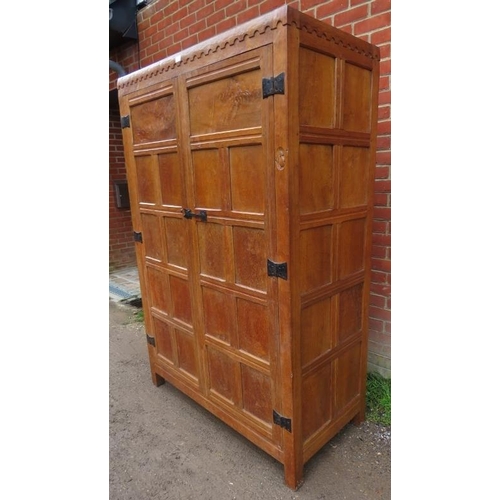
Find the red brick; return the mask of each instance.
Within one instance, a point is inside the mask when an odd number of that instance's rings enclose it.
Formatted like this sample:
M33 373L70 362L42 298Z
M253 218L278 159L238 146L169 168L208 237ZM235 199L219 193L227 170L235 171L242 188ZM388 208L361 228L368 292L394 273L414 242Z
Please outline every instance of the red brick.
M332 24L335 26L340 29L340 30L350 34L352 34L352 26L353 25L349 24L345 26L337 26L336 24Z
M215 36L216 32L215 26L210 26L210 27L198 33L198 39L200 42L208 39L214 36Z
M372 0L350 0L350 3L351 7L357 5L367 3L368 3Z
M252 19L256 18L259 14L259 10L258 6L255 6L237 15L237 24L241 24Z
M193 0L188 6L188 13L191 14L199 10L204 7L206 3L205 0Z
M385 12L387 13L380 14L358 22L354 26L354 34L359 35L373 31L381 28L391 26L391 12Z
M387 252L386 251L386 247L378 246L372 246L372 250L371 255L372 258L385 259L386 257Z
M219 11L215 11L212 15L207 18L207 25L209 26L213 26L225 19L224 11L220 10Z
M380 45L391 41L391 29L389 26L388 28L384 28L378 31L376 31L371 34L372 42L372 43L376 45Z
M371 283L372 290L373 290L374 283L375 284L386 286L387 282L387 272L373 271L371 273L371 279L372 285ZM385 295L385 291L384 293L380 293L378 294Z
M384 325L384 331L386 334L390 334L391 332L391 324L390 322L386 322Z
M332 1L318 7L316 11L316 16L319 20L330 16L344 10L348 8L349 3L348 0L338 0L336 1Z
M378 179L388 179L388 178L390 174L390 168L387 166L380 166L375 168L375 178Z
M334 18L335 25L342 25L366 18L368 14L368 5L363 5L347 11L337 14Z
M391 219L391 210L389 207L385 208L381 207L374 207L374 212L373 210L374 217L375 219L382 220L387 220L387 221Z
M183 50L190 47L194 45L198 42L198 38L196 34L194 35L192 35L181 42L181 44L182 50Z
M233 16L233 18L229 18L224 20L225 21L220 22L215 26L217 34L222 33L235 26L236 24L236 20Z
M283 4L283 0L264 0L262 4L259 5L259 10L261 15L271 11L272 10L279 7Z
M172 14L172 21L174 22L178 22L182 19L188 15L187 7L184 7Z
M391 44L389 43L386 44L382 45L379 46L380 52L380 56L381 60L383 60L391 57Z
M383 75L385 76L381 76L379 80L379 91L387 90L390 89L390 76L389 76Z
M391 73L391 60L389 59L380 62L380 74L383 75L390 75Z
M379 136L382 135L390 134L391 132L391 122L390 120L388 121L378 122L377 127L377 133Z
M391 312L387 310L377 307L373 306L369 306L369 317L374 318L386 321L390 321L391 319Z
M185 17L179 21L179 25L181 29L189 26L195 23L196 21L196 16L194 13Z
M384 221L373 221L373 225L372 229L374 234L375 233L386 234L387 232L388 223Z
M391 153L389 152L382 152L378 151L376 154L376 163L380 165L390 165L391 163Z
M375 192L379 193L384 192L386 193L391 192L391 181L389 180L376 180L375 185Z
M390 246L391 244L391 236L386 234L380 234L376 233L372 235L372 244L375 245L386 246Z
M233 4L226 7L226 17L229 17L234 16L238 13L246 8L246 2L242 2L241 1L233 3Z
M218 11L223 9L230 5L235 1L233 0L217 0L215 3L215 11Z
M386 303L386 298L382 296L371 294L370 297L370 305L382 308L384 308Z
M185 39L189 36L189 28L185 28L173 34L173 41L176 42L180 42Z
M390 118L390 106L379 106L378 111L378 121Z
M203 30L207 27L206 24L206 20L204 19L202 19L189 27L189 32L192 36L192 34L196 34Z
M376 332L374 331L369 333L369 340L376 343L389 345L391 340L390 336L387 335L382 332Z
M371 13L372 15L391 10L391 0L373 0L371 4Z
M206 20L208 16L212 14L214 11L214 6L213 2L210 2L210 3L198 11L196 12L196 16L197 20L204 19Z
M368 321L370 331L378 332L382 333L384 330L384 324L382 321L375 319L369 318L369 323Z
M381 136L377 137L377 150L384 151L389 150L391 147L391 137L389 136Z
M374 196L374 205L376 206L387 207L388 205L388 195L384 193L375 193Z

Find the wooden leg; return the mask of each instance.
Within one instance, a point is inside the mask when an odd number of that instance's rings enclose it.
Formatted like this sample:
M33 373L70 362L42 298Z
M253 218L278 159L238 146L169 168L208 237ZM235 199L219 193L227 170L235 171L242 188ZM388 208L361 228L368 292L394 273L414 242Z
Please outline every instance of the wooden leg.
M295 467L293 465L289 466L285 465L285 484L290 488L295 491L299 489L303 482L303 466L299 466Z
M152 380L154 385L158 387L164 384L165 383L165 379L156 373L152 371Z
M360 426L365 420L365 409L363 406L363 409L358 413L356 415L352 420L352 423L356 426Z

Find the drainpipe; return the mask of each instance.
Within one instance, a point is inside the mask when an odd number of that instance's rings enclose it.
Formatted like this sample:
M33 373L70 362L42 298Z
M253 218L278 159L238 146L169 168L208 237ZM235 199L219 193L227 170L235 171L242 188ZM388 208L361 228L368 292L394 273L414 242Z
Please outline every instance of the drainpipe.
M125 76L127 74L124 68L119 64L114 61L110 60L109 61L109 68L113 70L117 73L119 77Z

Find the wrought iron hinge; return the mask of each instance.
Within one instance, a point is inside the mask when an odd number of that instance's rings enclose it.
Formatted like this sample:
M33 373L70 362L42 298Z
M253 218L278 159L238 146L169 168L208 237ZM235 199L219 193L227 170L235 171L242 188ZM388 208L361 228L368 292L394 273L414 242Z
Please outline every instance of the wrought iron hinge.
M139 242L142 243L143 241L142 237L142 233L140 232L135 232L134 230L133 235L133 237L135 242Z
M130 115L126 115L126 116L121 117L121 126L122 130L124 128L130 127Z
M287 280L288 278L287 268L287 264L286 262L282 263L276 263L268 259L267 262L267 266L268 276L273 276Z
M273 411L273 422L286 430L291 433L292 432L291 427L291 420L292 419L283 417L280 415L274 410Z
M262 84L263 98L266 98L272 95L277 94L285 94L285 72L278 75L279 76L268 78L262 78Z
M150 344L155 347L156 346L155 339L154 337L150 336L147 334L146 335L147 339L147 343Z

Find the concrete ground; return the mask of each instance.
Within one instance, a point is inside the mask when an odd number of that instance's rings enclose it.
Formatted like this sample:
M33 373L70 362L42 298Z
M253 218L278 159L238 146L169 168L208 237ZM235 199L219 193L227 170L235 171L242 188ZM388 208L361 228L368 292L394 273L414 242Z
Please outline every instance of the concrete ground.
M109 310L110 339L109 420L109 500L184 499L217 500L300 499L387 500L391 498L391 453L390 430L371 423L365 423L358 427L349 425L319 451L305 466L304 483L296 493L284 485L283 466L172 386L167 383L156 388L151 381L144 327L135 317L136 308L110 297Z

